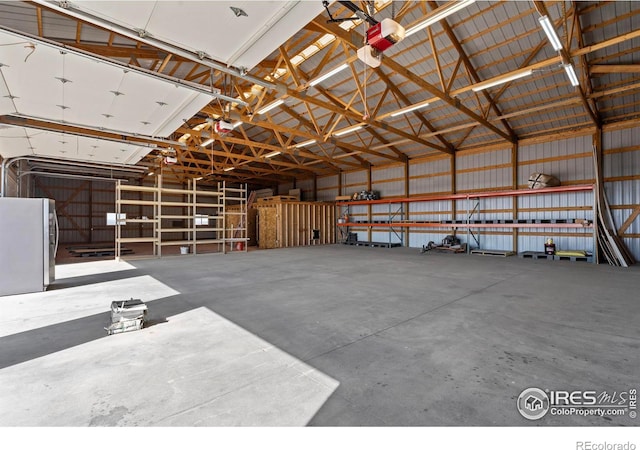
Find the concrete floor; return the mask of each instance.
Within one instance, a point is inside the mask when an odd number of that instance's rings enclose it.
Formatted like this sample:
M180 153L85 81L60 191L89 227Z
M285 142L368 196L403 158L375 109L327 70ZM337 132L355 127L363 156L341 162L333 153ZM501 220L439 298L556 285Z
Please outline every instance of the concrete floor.
M106 261L58 267L58 273L69 273L45 293L0 298L0 425L347 425L351 426L510 425L638 425L628 417L547 416L535 423L520 417L515 401L524 388L615 391L637 388L640 365L640 301L640 268L621 269L578 262L546 261L431 253L422 254L416 249L380 249L337 245L217 255L180 256L121 263ZM110 300L140 296L150 306L151 326L140 331L107 337L104 332Z

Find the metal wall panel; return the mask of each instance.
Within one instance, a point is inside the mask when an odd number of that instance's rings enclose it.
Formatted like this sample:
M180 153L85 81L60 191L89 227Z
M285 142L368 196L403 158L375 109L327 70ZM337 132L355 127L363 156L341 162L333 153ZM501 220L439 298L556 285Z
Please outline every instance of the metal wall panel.
M359 192L367 189L367 170L359 170L361 171L347 172L343 173L342 176L343 195L350 195L355 192Z
M296 181L296 188L301 189L301 201L315 201L313 189L314 182L313 184L313 179L304 179L306 180Z
M343 185L350 185L354 184L361 185L365 185L366 187L367 181L367 170L358 170L360 171L346 172L342 172L342 179Z
M518 156L520 166L518 172L518 185L526 185L531 173L543 173L555 176L562 182L573 181L589 180L594 178L593 161L591 157L593 145L591 135L574 137L570 139L560 140L520 147ZM574 155L587 154L584 157L546 161L532 164L523 164L523 162Z
M456 187L458 191L478 190L487 189L501 188L512 185L512 171L510 167L502 168L489 168L511 163L511 153L510 149L505 149L496 151L467 155L463 154L456 157ZM486 167L489 169L483 170L472 170L475 169L481 169Z
M409 195L427 195L433 193L451 192L450 162L449 158L442 159L423 161L416 163L411 163L409 169L410 184L409 189ZM431 175L433 174L445 174L436 176L422 177L424 175ZM411 178L413 177L419 177L421 178Z
M293 184L292 182L288 182L286 183L282 183L278 185L278 188L277 195L288 195L289 190L293 189Z
M511 185L512 172L511 168L503 168L499 169L494 169L462 173L457 173L456 184L457 192L466 191L492 189L500 188L503 189L508 189Z
M317 185L318 189L325 188L335 187L337 190L338 184L338 175L333 175L329 176L317 177Z
M603 133L603 148L605 152L603 163L603 170L605 178L620 177L638 177L640 173L640 150L611 153L607 154L607 150L612 150L636 147L640 144L640 133L636 128L632 128ZM606 195L612 208L612 214L617 230L625 223L634 209L640 205L640 179L628 179L624 180L605 182ZM640 260L640 238L634 237L624 237L624 235L640 235L640 215L622 232L624 243L637 260ZM623 209L615 208L620 205Z
M386 230L384 231L373 231L371 235L371 241L374 242L387 243L391 242L393 244L397 243L401 243L401 230L396 230L396 232L390 231Z
M332 189L328 189L318 190L317 195L317 201L334 201L337 195L338 196L339 195L337 187Z

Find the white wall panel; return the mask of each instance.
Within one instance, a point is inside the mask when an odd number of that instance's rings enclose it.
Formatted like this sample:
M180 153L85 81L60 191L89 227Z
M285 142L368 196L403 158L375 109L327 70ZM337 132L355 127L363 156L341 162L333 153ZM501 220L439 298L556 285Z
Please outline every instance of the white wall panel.
M605 178L620 177L638 177L640 173L640 150L610 153L606 150L626 149L640 146L640 131L636 128L629 129L617 130L603 134L603 149L605 153L603 163L603 171ZM640 179L623 180L606 182L605 187L607 197L611 206L621 205L628 206L623 209L612 209L612 215L617 229L628 219L634 208L640 205ZM637 260L640 260L640 238L623 238L627 247ZM640 217L636 217L623 234L640 234Z
M288 195L289 190L294 188L293 187L293 183L292 182L288 182L286 183L282 183L278 185L278 188L277 195Z
M527 146L520 146L518 156L520 166L518 172L518 185L526 185L531 173L543 173L555 176L562 182L581 180L588 180L594 178L593 161L590 156L592 152L592 137L588 135L580 136L569 139L548 142ZM554 160L530 164L523 164L524 162L544 159L583 154L588 153L585 157L567 159L563 160Z
M335 201L336 196L338 196L338 190L339 189L335 188L334 189L330 189L318 190L317 195L317 201Z
M436 193L451 192L451 176L449 175L450 167L450 159L443 159L422 161L418 163L410 164L409 170L410 184L409 195L426 195ZM436 176L421 177L424 175L434 175Z
M396 166L385 167L380 169L372 169L372 183L384 180L404 177L404 166L400 166L396 165Z
M331 176L317 177L317 201L334 201L336 196L340 195L338 191L338 175L333 175Z
M330 187L334 187L337 188L338 186L338 175L331 175L333 176L318 177L317 180L317 185L318 189Z
M313 183L313 179L306 179L302 180L296 182L296 188L301 189L301 200L306 201L314 201Z
M362 170L360 171L346 172L342 174L343 180L343 186L352 185L359 185L357 186L364 185L366 188L367 182L367 170Z

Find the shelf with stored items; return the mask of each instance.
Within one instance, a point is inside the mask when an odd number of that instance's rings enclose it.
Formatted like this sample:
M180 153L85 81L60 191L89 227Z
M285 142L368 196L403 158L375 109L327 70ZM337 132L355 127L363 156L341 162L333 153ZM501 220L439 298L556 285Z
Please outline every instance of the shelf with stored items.
M116 187L116 217L120 218L116 223L116 258L120 257L121 243L145 242L153 244L153 254L158 257L162 256L162 247L179 246L182 254L198 254L198 245L208 245L205 251L211 251L211 244L217 244L217 251L225 253L227 244L231 245L246 241L246 230L243 235L237 230L227 233L225 224L229 215L225 207L230 204L244 205L245 209L231 214L246 218L246 185L239 187L230 187L224 182L217 183L216 190L200 189L194 180L184 189L162 187L162 176L157 176L155 186L142 186L126 185L119 182ZM135 230L125 231L130 224L151 225L144 233L135 234ZM123 236L123 230L128 234Z
M496 215L512 214L511 218L499 218L479 220L475 218L481 212L480 203L486 199L510 197L515 199L534 196L559 196L570 193L593 193L593 185L573 185L539 189L493 191L396 198L339 202L337 206L341 217L348 216L349 220L340 221L337 225L343 236L348 236L351 229L389 230L389 245L391 241L392 232L399 235L401 244L407 241L401 235L410 229L435 230L467 230L467 243L473 239L480 248L479 231L492 230L523 230L527 229L548 230L547 234L552 234L551 230L571 230L577 232L577 237L589 239L593 252L596 251L592 219L578 218L574 219L562 218L539 218L523 219L516 205L508 212ZM451 215L451 220L410 220L409 205L419 203L426 204L433 202L451 202L451 206L445 214ZM373 220L370 213L359 215L365 216L365 220L356 220L352 212L353 207L366 205L389 205L385 220ZM594 210L593 194L583 198L584 205L576 206L574 210ZM562 209L558 207L549 207L549 214ZM456 208L458 202L466 202L466 208ZM406 205L404 211L400 208L392 209L391 205ZM532 236L540 233L538 231L531 231ZM568 212L572 207L564 207ZM540 213L545 208L538 208ZM378 212L378 216L386 214ZM471 246L467 245L469 251Z

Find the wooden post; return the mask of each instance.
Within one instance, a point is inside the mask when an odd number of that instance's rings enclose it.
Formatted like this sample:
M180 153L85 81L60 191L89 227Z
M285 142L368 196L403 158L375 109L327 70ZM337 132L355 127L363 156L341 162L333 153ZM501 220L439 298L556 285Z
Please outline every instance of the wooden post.
M404 193L404 197L408 198L410 194L409 160L408 157L404 164L404 180L405 186ZM403 212L401 220L410 220L409 209L410 202L405 202L403 205ZM404 230L404 246L409 248L410 244L410 232L407 226Z
M518 189L518 158L519 146L517 142L513 144L512 143L511 152L512 185L513 190ZM518 228L512 228L512 249L517 255L518 251ZM518 196L512 196L512 219L515 221L518 217Z
M457 187L456 178L456 153L454 152L450 157L451 194L456 194ZM451 220L456 220L457 210L457 202L454 198L451 201ZM468 247L471 243L467 243Z
M89 244L93 244L93 181L89 181L89 190L88 209L89 229L88 236Z
M370 191L372 190L372 180L371 165L369 165L367 171L367 190ZM372 209L373 209L371 204L367 205L367 222L371 223L372 221ZM368 237L367 239L370 243L372 240L372 228L368 226L368 230L367 235Z

